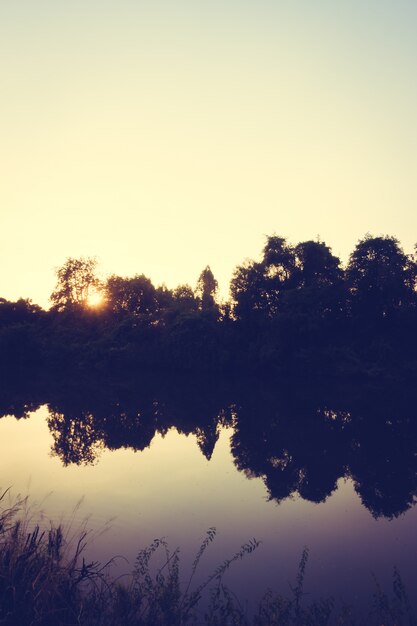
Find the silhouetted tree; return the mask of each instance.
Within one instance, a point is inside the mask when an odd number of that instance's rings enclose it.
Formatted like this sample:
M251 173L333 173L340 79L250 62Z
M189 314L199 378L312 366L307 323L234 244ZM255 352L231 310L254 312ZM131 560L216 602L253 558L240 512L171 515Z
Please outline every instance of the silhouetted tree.
M273 318L278 314L281 297L284 292L293 286L296 275L296 269L294 249L288 245L284 238L274 235L268 237L263 250L263 257L261 262L248 261L242 266L236 268L231 283L231 293L234 303L235 316L240 319L257 318Z
M340 260L331 253L331 249L323 242L307 241L298 244L295 248L296 265L294 283L296 287L286 291L282 299L280 310L287 318L292 320L293 326L297 325L297 331L301 333L305 330L310 330L317 334L322 320L332 318L340 318L345 310L346 300L346 289L344 279L344 274L340 266Z
M354 314L373 317L385 317L402 307L406 306L413 302L415 297L414 291L415 267L411 259L402 250L397 239L388 236L382 237L372 237L368 234L364 239L359 241L355 249L351 255L347 269L347 277L351 293L352 307Z
M230 287L231 294L234 305L234 313L237 318L246 320L256 316L260 316L265 313L266 308L264 284L265 283L262 264L252 261L247 261L242 265L237 267L233 275Z
M124 278L114 275L108 278L105 289L107 304L111 311L117 314L122 314L127 313L136 316L149 317L155 314L158 309L158 304L156 290L150 279L142 274L129 278Z
M331 250L325 243L316 241L307 241L298 244L295 248L295 253L297 272L297 287L328 286L333 285L342 279L343 275L340 265L340 259L332 254Z
M161 313L166 310L172 305L173 299L173 294L172 290L168 288L164 283L155 289L155 297L157 302L158 310Z
M171 328L173 324L177 323L178 318L184 316L198 312L198 301L191 286L187 284L183 284L176 287L171 293L171 297L165 308L161 310L161 320L163 321L164 325Z
M198 302L196 298L193 290L191 286L187 284L183 284L176 287L173 292L173 299L174 307L181 312L193 312L197 311L198 307Z
M262 263L265 269L267 277L273 279L278 279L279 284L282 286L290 284L294 276L295 266L295 257L294 248L288 244L285 238L276 235L268 236L263 251L263 258Z
M209 266L207 266L201 273L198 280L196 291L201 303L201 309L204 311L213 311L216 307L215 298L218 287L218 284Z
M0 298L0 326L7 326L15 324L30 323L35 321L40 317L43 312L41 308L37 305L32 303L30 299L23 299L21 298L14 303L3 298Z
M96 275L96 260L91 258L69 258L57 272L57 285L51 296L53 306L50 311L43 311L26 299L12 303L0 298L0 375L25 370L35 361L56 368L76 369L103 368L110 365L123 369L145 367L211 371L215 369L272 373L276 375L307 374L318 377L334 373L354 376L399 375L415 375L416 369L417 337L416 265L412 257L403 253L396 238L367 236L358 243L350 258L347 270L343 273L339 260L324 242L310 240L291 246L282 236L267 236L260 260L249 260L236 268L231 283L231 300L220 305L216 303L217 282L209 266L201 272L195 291L188 285L180 285L172 291L163 285L156 289L144 274L128 278L112 275L103 287ZM92 308L90 296L98 288L108 296L101 307Z
M66 261L63 266L56 271L57 277L57 284L50 298L54 308L60 311L76 306L84 307L87 305L89 296L94 290L100 288L100 282L96 275L97 260L93 258L86 258L82 257L77 259L69 257Z

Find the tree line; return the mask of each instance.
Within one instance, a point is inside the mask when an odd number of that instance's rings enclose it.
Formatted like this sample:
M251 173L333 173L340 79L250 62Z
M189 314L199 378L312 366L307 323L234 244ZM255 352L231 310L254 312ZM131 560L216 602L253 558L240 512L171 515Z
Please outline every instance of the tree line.
M0 297L0 366L2 370L21 371L36 363L41 366L114 368L139 367L211 370L221 371L245 369L296 374L303 372L338 372L373 376L381 372L411 376L417 368L417 342L415 338L417 322L417 264L414 256L405 254L396 238L389 236L366 236L358 242L345 268L324 242L311 240L292 245L282 236L267 236L260 260L247 260L236 268L231 279L229 300L219 302L218 284L209 266L202 271L194 288L187 284L170 289L163 285L157 287L143 274L127 277L112 275L102 282L97 275L97 261L92 258L69 258L57 271L57 284L51 295L51 309L45 310L25 298L13 303Z

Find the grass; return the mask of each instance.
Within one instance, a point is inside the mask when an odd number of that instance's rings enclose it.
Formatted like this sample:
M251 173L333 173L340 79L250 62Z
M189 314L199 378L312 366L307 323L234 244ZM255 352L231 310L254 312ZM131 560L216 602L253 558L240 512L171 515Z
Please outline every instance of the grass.
M195 580L202 558L217 534L215 528L209 528L186 577L181 570L179 548L171 551L165 539L158 539L138 553L129 582L110 578L111 562L104 565L86 561L84 554L87 543L87 531L82 531L77 540L70 541L61 526L43 529L37 524L33 525L27 513L27 498L18 498L8 507L6 490L0 497L0 625L17 626L265 626L357 626L417 626L417 621L399 573L394 569L392 592L387 595L375 580L375 592L366 615L358 618L348 606L336 607L332 598L325 598L309 604L305 602L304 581L308 558L308 549L303 550L295 581L287 597L268 591L261 600L253 615L248 615L237 598L224 584L224 576L229 568L258 548L259 542L253 538L219 565L204 581L196 585Z

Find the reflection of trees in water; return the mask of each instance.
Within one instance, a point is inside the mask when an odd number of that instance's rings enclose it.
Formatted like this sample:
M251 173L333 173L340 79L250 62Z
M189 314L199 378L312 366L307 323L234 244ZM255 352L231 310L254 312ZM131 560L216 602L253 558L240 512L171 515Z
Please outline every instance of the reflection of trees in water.
M93 402L89 410L78 409L74 411L75 407L67 406L71 403L70 399L64 405L60 405L59 411L49 407L50 413L48 420L48 424L54 438L53 453L60 457L65 465L73 463L78 464L93 464L104 447L114 451L121 448L130 448L134 450L142 450L149 446L156 432L153 407L143 406L139 409L116 401L107 405L101 401L95 406Z
M36 392L29 392L23 395L20 390L7 386L4 388L0 388L0 418L10 415L18 419L24 419L29 418L30 414L38 410L43 403L43 401Z
M59 456L64 465L75 464L92 464L96 459L100 450L103 448L103 439L101 431L97 427L95 418L91 413L85 412L80 413L75 416L58 412L51 409L48 418L48 426L51 431L54 441L52 448L53 454Z
M251 477L262 477L268 490L269 498L279 501L296 493L313 502L323 502L332 492L336 486L337 479L345 473L344 458L344 449L347 443L343 435L343 424L337 420L331 420L312 407L308 407L298 402L285 403L281 395L272 395L259 404L254 398L241 405L236 429L232 439L232 451L237 467Z
M229 408L223 409L221 395L216 396L210 385L193 385L186 390L175 385L169 385L169 392L159 389L158 394L152 387L145 384L138 388L125 388L121 391L110 388L98 390L87 389L55 394L54 401L49 403L49 413L48 424L54 438L53 453L60 457L65 465L72 463L79 464L93 464L104 447L113 450L124 448L140 451L149 447L157 431L163 436L174 426L180 434L194 434L201 452L207 459L211 457L222 426L230 424L232 419Z
M417 491L417 427L413 420L393 418L387 410L383 415L385 419L374 428L370 425L365 424L365 415L359 432L355 434L350 463L350 474L355 483L355 488L365 506L376 517L384 516L389 517L397 516L411 507L416 499Z
M331 398L297 398L295 390L284 395L269 396L257 405L254 397L241 405L235 433L232 438L232 451L237 467L251 477L262 477L270 498L279 501L296 494L311 502L322 502L334 491L338 478L351 477L362 502L374 517L395 517L406 511L414 503L417 492L417 423L412 419L413 411L411 401L378 391L367 397L368 390L361 389L361 397L350 396L350 389L344 392Z
M324 502L335 489L339 478L351 478L364 506L376 517L396 517L412 506L417 494L417 426L414 409L415 401L409 390L372 389L352 386L324 391L305 385L270 386L247 383L228 389L211 380L181 381L142 380L122 387L91 384L65 391L57 389L43 393L33 402L33 393L21 398L18 394L0 395L0 415L13 414L17 417L27 417L29 412L48 400L49 406L48 424L53 436L53 452L66 464L94 464L104 447L114 450L126 447L140 452L150 445L156 433L164 435L172 428L185 435L193 434L201 451L207 459L211 458L222 426L233 426L231 450L236 467L249 478L258 477L263 480L270 499L279 502L295 494L314 503Z

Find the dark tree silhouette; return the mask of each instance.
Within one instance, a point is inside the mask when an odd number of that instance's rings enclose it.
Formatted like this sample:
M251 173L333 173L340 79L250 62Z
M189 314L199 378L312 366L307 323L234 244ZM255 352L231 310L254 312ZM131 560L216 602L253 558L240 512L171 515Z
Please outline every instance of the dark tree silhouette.
M347 269L347 276L351 292L352 307L354 314L362 316L379 317L385 317L391 315L400 308L408 305L413 302L415 297L414 286L416 268L411 258L404 253L395 237L372 237L368 234L364 239L360 240L350 257Z
M201 305L201 309L204 311L213 311L216 307L215 298L218 287L218 284L209 266L207 266L200 274L197 284L196 292L199 298Z
M260 317L266 313L266 308L264 284L265 283L262 264L251 261L246 261L244 265L237 267L233 275L231 283L231 295L233 300L234 308L233 306L234 315L239 319L247 320L256 316Z
M295 252L297 272L297 287L328 286L333 285L341 280L343 275L340 265L340 259L332 254L331 250L325 243L316 241L307 241L298 244L295 248Z
M158 307L158 311L162 312L168 309L172 305L173 299L173 294L172 290L168 288L164 283L155 289L155 296L157 301Z
M344 279L344 274L340 266L340 259L332 254L330 249L324 242L307 241L298 244L295 248L296 267L294 283L296 287L286 291L281 303L280 312L292 320L293 324L297 324L299 332L309 328L317 334L319 330L318 326L323 319L338 318L343 317L346 301L346 289Z
M23 373L36 360L51 368L79 369L117 367L123 369L148 367L208 371L248 371L278 376L300 374L318 377L335 373L354 376L415 376L417 369L417 334L416 265L412 257L403 253L396 238L367 236L358 243L350 258L347 270L342 272L339 260L325 243L318 241L305 241L292 246L282 236L267 236L260 260L249 260L236 268L231 283L231 300L219 306L216 301L217 284L209 265L201 272L195 291L188 285L180 285L172 291L163 285L157 288L142 273L129 278L112 275L102 286L96 275L96 260L91 258L69 258L57 272L57 285L51 296L53 306L50 311L43 311L25 299L12 304L0 298L0 375L5 376L10 371ZM107 296L100 307L87 306L98 288Z
M36 319L40 317L43 312L41 308L37 305L32 303L30 299L23 299L21 298L15 302L11 302L3 298L0 298L0 327L16 324L30 323L36 321Z
M129 278L124 278L113 275L107 281L105 289L107 305L112 312L116 314L130 314L134 316L150 317L154 315L158 309L158 303L156 290L150 279L142 274Z
M242 266L236 267L231 283L231 293L234 303L235 314L238 319L261 318L274 318L278 313L282 294L294 285L296 270L294 249L288 245L284 238L274 235L267 238L263 251L263 257L261 262L248 261Z
M198 310L198 301L191 286L187 284L183 284L176 287L173 292L173 307L177 312L184 313L189 313L194 312Z
M262 263L268 277L277 279L281 285L286 286L291 283L294 275L295 267L295 256L293 247L288 244L285 238L275 235L267 236L267 240L263 250L263 256Z
M100 287L100 282L96 275L97 260L93 258L82 258L68 258L62 267L58 268L56 272L57 276L57 284L50 298L54 308L59 311L75 307L85 307L92 292Z

